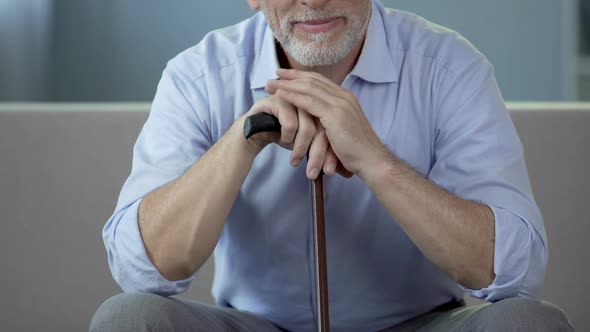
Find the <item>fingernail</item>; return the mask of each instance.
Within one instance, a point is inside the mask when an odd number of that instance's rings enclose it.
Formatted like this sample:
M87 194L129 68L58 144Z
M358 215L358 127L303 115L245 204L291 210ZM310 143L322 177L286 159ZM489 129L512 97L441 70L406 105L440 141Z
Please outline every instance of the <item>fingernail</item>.
M294 159L292 160L291 161L291 165L294 167L300 166L298 165L300 164L302 160L300 159Z
M319 169L315 168L313 168L310 172L310 174L309 174L311 178L316 179L319 174Z

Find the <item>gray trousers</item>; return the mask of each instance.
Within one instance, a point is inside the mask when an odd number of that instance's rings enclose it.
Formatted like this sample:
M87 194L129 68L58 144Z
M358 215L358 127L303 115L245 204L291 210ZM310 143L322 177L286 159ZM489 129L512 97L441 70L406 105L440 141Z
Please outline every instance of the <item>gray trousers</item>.
M150 294L119 294L106 301L98 310L91 320L90 331L237 331L276 332L284 331L270 322L247 312L203 304L198 302L175 298L168 298ZM574 329L562 311L555 306L546 302L520 298L510 298L491 304L487 303L478 305L431 312L382 331L385 332L419 331L573 331Z

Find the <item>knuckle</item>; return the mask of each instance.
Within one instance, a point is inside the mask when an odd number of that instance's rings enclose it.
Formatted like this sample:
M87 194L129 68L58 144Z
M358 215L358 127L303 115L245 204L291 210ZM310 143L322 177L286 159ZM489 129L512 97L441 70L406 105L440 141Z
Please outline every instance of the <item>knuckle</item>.
M313 107L314 103L314 101L312 97L310 96L304 96L303 103L308 106L311 107Z
M273 95L276 99L276 101L277 105L282 109L280 110L286 111L290 111L291 108L289 103L285 101L285 100L281 98L277 95Z
M308 79L307 79L303 81L303 84L306 89L313 89L315 88L315 84L312 80Z
M291 140L286 137L282 135L280 138L280 145L286 148L287 148L291 147L293 143L292 138Z
M284 147L284 148L291 149L294 143L292 138L282 135L280 138L280 145Z
M283 124L282 127L285 133L289 135L295 134L297 132L298 126L296 123L292 122L290 122Z
M350 106L351 104L351 103L348 99L342 98L338 98L336 102L335 102L337 107L335 108L338 109L345 108Z
M300 134L303 138L307 139L310 139L315 136L316 130L315 125L309 125L309 126L302 127L298 133L299 136Z
M355 99L355 96L348 90L344 90L344 91L341 98L338 98L339 101L344 104L348 104L352 103Z
M311 78L316 79L321 79L322 76L319 73L315 72L311 72L310 75Z

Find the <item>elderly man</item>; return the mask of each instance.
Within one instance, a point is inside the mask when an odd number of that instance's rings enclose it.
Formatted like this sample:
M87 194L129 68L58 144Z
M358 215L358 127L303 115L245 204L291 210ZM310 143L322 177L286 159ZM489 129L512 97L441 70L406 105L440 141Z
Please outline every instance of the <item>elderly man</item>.
M564 314L556 307L533 298L542 284L548 253L542 217L532 195L520 142L503 102L489 61L458 34L406 12L387 9L375 0L247 0L251 8L262 12L239 24L207 34L203 41L172 60L165 69L148 119L135 145L132 173L124 185L115 211L102 232L113 276L126 293L105 301L92 320L92 331L314 331L315 313L308 178L315 179L322 170L326 175L326 209L331 328L335 331L491 330L552 331L573 329ZM185 291L211 253L215 252L214 306L168 297ZM247 140L241 135L245 117L260 112L275 114L282 126L280 134L261 133ZM466 308L462 299L465 291L487 303Z

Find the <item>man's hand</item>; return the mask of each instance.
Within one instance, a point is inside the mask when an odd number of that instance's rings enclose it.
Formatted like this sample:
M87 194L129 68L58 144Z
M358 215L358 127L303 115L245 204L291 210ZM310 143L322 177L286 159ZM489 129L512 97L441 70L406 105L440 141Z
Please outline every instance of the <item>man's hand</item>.
M319 120L321 127L325 128L325 134L332 149L338 159L349 172L357 174L367 170L381 162L390 154L375 133L364 113L355 95L349 91L336 84L320 74L288 69L279 69L277 73L281 79L269 81L266 87L267 91L298 108L304 110Z
M339 159L349 171L359 175L365 182L374 195L397 222L427 258L465 287L477 289L486 287L492 283L495 277L494 268L495 220L493 212L488 206L460 198L449 193L426 179L399 160L382 144L370 125L354 95L319 74L292 70L278 70L279 80L269 81L266 88L268 92L275 95L318 118L325 129L330 144Z
M297 108L280 97L275 95L260 100L243 116L244 118L257 113L264 112L271 114L278 118L281 125L281 133L260 133L253 136L248 141L254 148L255 152L259 152L268 144L274 142L287 149L292 150L290 164L294 167L298 167L309 150L309 158L306 173L309 179L316 179L322 169L326 175L332 175L336 172L345 177L352 177L351 173L345 170L330 146L324 128L319 121L307 112Z

